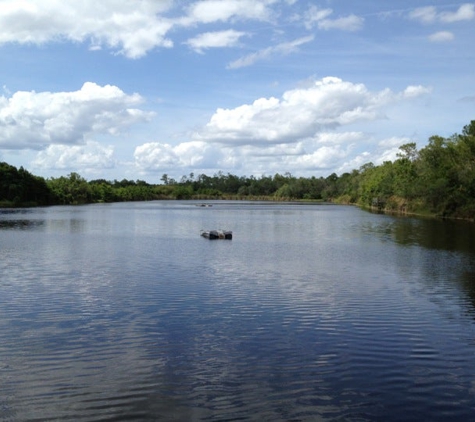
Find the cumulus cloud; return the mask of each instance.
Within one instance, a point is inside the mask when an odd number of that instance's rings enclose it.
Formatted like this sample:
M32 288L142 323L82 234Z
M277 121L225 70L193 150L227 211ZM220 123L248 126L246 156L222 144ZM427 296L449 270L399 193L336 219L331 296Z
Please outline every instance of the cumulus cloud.
M395 148L399 149L400 146L408 143L413 141L409 138L405 137L394 137L396 136L388 138L381 140L378 144L379 146L385 148Z
M269 146L262 148L259 146L244 146L238 149L234 148L225 147L224 151L228 153L229 159L225 162L223 159L220 163L226 165L226 168L234 168L246 171L252 168L252 173L258 175L297 170L302 173L320 171L327 171L338 166L341 161L349 157L354 147L353 143L343 144L322 145L310 140L300 142L296 144L284 144Z
M454 12L445 12L440 14L440 21L450 23L457 22L467 20L473 20L475 17L475 5L466 3L460 6L458 10Z
M173 29L213 23L234 23L249 20L275 22L279 14L274 7L280 0L201 0L179 9L177 3L172 0L124 0L119 2L115 0L70 2L35 0L2 0L0 11L0 43L40 44L65 41L80 42L88 42L91 50L111 49L116 53L134 59L142 57L155 48L172 48L174 43L168 35ZM353 15L329 20L332 9L320 9L312 5L303 21L309 30L315 23L320 29L337 29L353 31L361 28L363 19ZM191 39L187 44L200 53L205 48L235 45L242 32L229 30L215 33L208 32ZM462 10L457 15L444 17L448 20L467 15L468 11ZM291 6L294 1L286 1Z
M287 163L296 168L303 168L306 170L320 170L333 167L340 160L348 156L348 151L340 145L334 145L332 146L323 146L310 153L299 156L293 163Z
M193 38L188 40L186 43L190 48L199 53L203 53L203 49L225 47L230 47L234 46L238 44L240 38L247 33L233 30L224 30L226 31L207 32L199 35Z
M214 168L219 160L221 153L218 149L204 142L196 141L192 141L179 144L175 146L166 143L154 142L146 143L136 147L134 154L135 165L137 169L142 172L167 171L179 168Z
M169 172L186 174L190 171L216 171L221 168L231 171L257 175L278 172L293 171L297 168L301 173L314 174L318 171L350 171L369 161L377 163L396 156L399 145L409 142L407 138L389 138L380 142L362 131L346 130L347 126L386 118L386 110L391 106L429 93L431 89L420 86L409 86L401 92L394 92L388 89L372 92L365 85L352 83L333 77L328 77L313 82L307 86L284 92L281 97L258 98L254 102L231 109L218 109L203 128L192 135L192 140L175 146L166 143L150 142L136 148L134 156L137 170L146 173ZM365 145L373 153L365 153Z
M275 55L285 55L290 54L298 50L299 46L312 41L315 38L312 36L306 36L293 41L279 44L275 46L267 48L243 57L237 60L230 63L227 67L229 69L235 69L252 65L258 61L267 59Z
M252 104L242 105L233 109L218 109L203 130L195 134L195 139L224 144L245 145L291 143L306 138L313 137L318 133L356 122L377 120L384 117L384 106L405 99L415 98L430 91L422 86L412 86L400 93L394 93L387 89L377 92L371 92L362 84L356 84L333 77L327 77L313 83L310 87L291 90L284 93L281 99L273 97L256 99Z
M229 171L258 176L297 170L301 174L313 175L318 172L326 174L333 171L340 173L354 170L369 162L379 164L385 161L396 159L401 145L412 141L408 138L388 138L379 142L367 134L360 132L323 132L312 138L305 139L295 143L268 145L244 145L240 146L207 144L194 142L185 142L176 146L158 143L148 143L136 148L135 155L135 165L138 172L143 174L172 173L178 176L191 172L200 173L225 169ZM364 151L366 145L372 152Z
M336 173L340 174L346 172L350 172L370 162L376 165L379 165L386 161L393 161L397 159L400 152L399 147L414 140L406 137L391 137L378 141L375 139L370 138L368 144L370 147L370 151L364 150L355 154L351 151L344 159L337 162L334 168L336 168Z
M361 29L364 23L364 19L353 14L345 17L341 17L334 19L330 19L329 16L333 14L333 10L328 8L324 9L319 8L318 6L311 5L304 17L304 24L307 29L312 29L315 25L320 29L326 30L337 29L347 31L356 31Z
M347 160L343 160L340 164L336 171L337 174L346 172L350 172L356 169L358 169L365 164L370 163L368 162L373 162L372 158L371 153L367 151L364 151L354 156L352 156Z
M77 42L89 41L92 49L99 49L105 46L112 48L130 58L139 58L155 47L170 47L174 44L166 36L167 32L173 27L173 22L159 15L170 8L173 2L169 0L158 1L150 0L135 1L131 0L124 0L119 2L111 0L100 1L86 0L71 2L35 0L3 0L0 9L0 44L12 42L19 43L40 44L52 41L65 40Z
M270 6L277 0L204 0L195 2L186 8L183 16L172 18L165 16L177 5L171 0L125 0L121 1L109 0L100 1L86 0L70 2L35 0L3 0L0 9L0 43L40 44L60 41L89 42L91 50L99 50L103 48L109 48L132 59L140 58L156 47L169 48L173 46L173 42L167 35L174 27L249 19L256 20L269 20L272 15ZM189 45L198 51L205 48L234 44L242 34L231 30L213 34L207 33L190 40Z
M393 137L387 138L380 141L377 146L374 150L371 155L371 160L374 164L379 165L386 161L394 161L399 158L399 154L401 153L400 146L414 141L407 137L399 137L395 136Z
M427 24L438 22L447 23L452 23L462 21L473 20L475 17L475 5L468 3L462 5L454 12L438 12L437 7L431 6L417 8L409 13L409 18Z
M51 93L53 92L18 91L9 97L1 96L0 101L0 147L4 149L43 149L52 144L74 145L84 143L88 136L95 133L102 133L113 135L136 123L149 120L154 114L145 112L135 107L144 100L137 94L128 95L115 86L108 85L100 86L94 83L86 82L79 91Z
M365 139L366 135L362 132L324 132L316 135L315 141L319 144L340 144L338 145L350 143L360 142Z
M409 86L403 91L402 96L405 98L413 98L421 96L427 94L431 93L432 90L433 89L429 87L425 87L421 85L417 85L419 86Z
M72 146L66 145L51 145L43 151L39 152L32 163L33 167L41 169L70 170L78 170L105 169L115 167L116 161L114 158L114 150L112 146L105 146L93 141L88 141L83 145L76 145Z
M269 19L272 14L269 6L277 1L274 0L202 0L193 4L188 7L186 17L180 19L181 25L191 25L199 23L226 22L232 19L251 19L264 21Z
M151 143L147 143L140 146L136 147L134 155L136 166L149 171L172 168L178 166L179 161L179 157L175 152L172 146L168 144L164 144L156 142Z
M448 42L453 41L455 37L453 33L448 31L439 31L429 36L429 40L433 42Z
M400 146L387 149L382 150L379 155L378 155L374 153L372 155L373 157L371 161L373 164L378 165L385 163L383 162L391 161L391 162L395 161L398 157L398 153L400 153L400 151L399 147Z

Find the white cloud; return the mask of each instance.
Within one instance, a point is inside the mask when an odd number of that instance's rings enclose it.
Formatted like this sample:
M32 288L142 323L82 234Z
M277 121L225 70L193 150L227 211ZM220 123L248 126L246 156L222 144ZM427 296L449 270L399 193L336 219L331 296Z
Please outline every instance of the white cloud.
M54 0L47 1L41 0L3 0L0 9L0 43L19 43L40 44L53 41L66 40L77 42L90 41L92 49L100 49L103 45L114 49L130 58L139 58L155 47L172 47L172 42L166 38L166 34L173 26L172 22L158 15L166 11L172 4L171 0L156 1L152 0L143 0L138 2L133 0L116 1L112 0L97 1L93 0L84 0L73 2Z
M208 173L223 169L253 174L299 170L303 173L319 171L325 172L343 168L343 163L351 162L350 157L364 145L375 145L375 141L362 132L345 130L345 126L385 118L385 108L401 101L406 101L428 93L429 89L422 86L410 86L398 93L387 89L371 93L364 84L356 84L333 77L328 77L283 93L281 97L258 98L254 102L231 109L218 109L201 131L194 133L189 141L175 145L158 142L149 142L134 148L134 168L140 174L167 172L174 175L187 174L191 171ZM113 147L100 145L90 139L99 133L114 134L134 123L147 120L152 116L135 107L143 100L138 94L128 95L115 86L102 87L87 82L79 91L56 93L17 92L9 98L0 97L0 124L6 129L0 135L0 143L8 148L43 149L33 162L33 166L40 169L66 170L91 173L95 170L113 168L116 164ZM378 155L370 155L373 161L393 155L399 145L388 143L377 145Z
M199 53L202 53L204 49L212 48L225 47L230 47L235 46L238 44L240 37L246 35L246 33L233 30L226 30L224 31L208 32L199 35L187 41L186 44L195 51Z
M431 93L432 89L430 87L426 87L419 85L417 86L408 86L403 92L402 96L405 98L413 98L421 96L427 94Z
M113 135L136 123L145 121L151 118L153 114L134 108L144 100L137 94L127 95L117 87L109 85L101 86L87 81L79 91L54 93L50 92L20 91L15 93L9 98L1 95L0 100L0 147L4 149L42 149L51 144L79 144L84 142L89 135L96 133L103 133Z
M250 20L277 22L278 12L272 8L280 0L205 0L197 1L184 8L182 16L167 17L167 13L177 13L177 4L172 0L124 0L120 2L116 0L67 2L56 0L2 0L0 10L0 43L41 44L52 42L70 41L89 44L90 50L112 49L116 53L134 59L142 57L155 48L172 48L173 42L168 35L177 26L191 26L221 22L234 22ZM363 23L363 19L354 15L333 19L328 19L332 9L320 9L312 5L303 21L309 29L316 23L320 29L338 29L352 31L360 29ZM214 33L214 40L211 31L191 39L187 44L200 53L205 48L235 45L242 32L229 30ZM295 1L286 1L291 6ZM455 19L448 15L445 19Z
M435 6L431 6L423 7L415 9L409 13L409 18L420 21L425 24L435 23L433 22L452 23L467 20L473 20L475 17L475 5L467 3L462 5L454 12L438 12Z
M191 141L189 142L182 143L173 148L175 152L180 158L180 164L190 167L201 168L206 168L215 166L217 161L221 157L221 153L217 147L198 141Z
M440 20L443 22L451 23L466 20L473 20L475 17L475 4L462 4L456 12L445 12L440 14Z
M280 172L284 169L297 167L302 170L315 169L318 162L323 163L325 156L327 159L326 168L331 151L340 151L331 155L336 157L341 155L342 146L338 145L316 147L311 143L301 142L293 144L283 144L266 146L256 145L245 145L238 148L231 146L220 146L198 141L183 142L176 146L157 142L149 143L137 147L134 154L136 170L141 173L153 173L172 172L176 175L192 172L207 172L225 168L227 171L239 169L254 174L263 174L271 171Z
M179 168L189 168L193 169L202 168L214 168L221 156L221 152L216 148L203 142L197 141L192 141L173 146L169 144L157 142L152 142L137 146L134 153L135 165L140 172L150 172L176 170Z
M417 20L425 24L434 22L437 18L437 11L435 7L433 6L426 6L428 7L423 7L417 8L412 11L408 14L411 19Z
M336 173L340 174L346 172L350 172L356 169L358 169L363 165L367 163L372 162L372 155L367 151L365 151L352 157L347 161L343 161L337 169Z
M327 30L336 29L347 31L356 31L361 29L364 23L364 19L353 14L348 16L334 19L329 19L329 16L333 14L333 10L328 8L324 9L317 7L319 6L311 5L304 17L304 24L307 29L312 29L316 24L319 29Z
M182 25L192 25L198 23L226 22L232 19L251 19L264 21L269 19L271 15L271 11L268 6L276 2L273 0L201 0L189 6L187 16L179 20Z
M267 48L243 57L230 63L227 67L229 69L235 69L252 65L258 61L267 59L275 55L285 55L290 54L298 50L299 46L306 43L310 42L315 38L312 36L306 36L293 41L279 44L273 47Z
M163 144L156 142L152 143L147 143L140 146L136 147L134 154L135 162L137 167L150 171L177 167L179 162L179 158L170 144Z
M38 153L36 158L32 163L33 167L41 169L48 169L63 170L67 169L73 171L78 169L87 171L92 169L96 169L100 170L115 167L116 161L114 158L114 150L112 146L105 146L93 141L87 141L85 145L77 145L73 146L63 145L51 145L45 150Z
M175 177L191 172L206 173L222 170L257 176L298 170L300 175L314 175L318 173L326 175L332 172L341 173L354 170L369 162L379 164L385 161L396 159L401 145L412 141L407 137L392 137L380 141L362 132L326 132L295 143L268 145L216 145L193 141L174 146L158 143L148 143L136 148L135 155L135 163L137 171L142 174L165 173L171 174ZM372 152L363 151L366 145Z
M379 146L385 148L389 148L391 149L396 147L398 150L401 145L406 144L413 141L409 138L405 137L391 137L381 140L378 144Z
M233 168L242 170L247 174L251 173L256 175L280 173L297 169L301 174L318 171L328 171L328 169L337 167L341 161L349 157L353 148L352 144L319 145L311 141L307 142L300 142L294 145L284 144L263 147L257 146L245 146L238 148L229 148L225 147L223 154L230 159L222 160L218 163L228 168Z
M421 86L410 86L398 93L387 89L372 93L362 84L355 84L331 77L315 81L309 86L284 92L281 98L272 97L256 99L252 104L245 104L233 109L218 109L204 128L192 136L193 140L175 145L157 142L150 142L137 147L134 154L136 170L142 173L168 173L178 177L191 171L208 173L223 170L258 175L298 170L301 175L308 174L350 171L369 161L379 163L396 156L400 144L409 142L408 138L388 138L381 141L361 131L345 130L345 126L385 118L385 109L389 106L427 94L429 90ZM366 147L373 152L364 151Z
M315 139L318 144L343 144L350 143L359 142L363 141L366 137L365 133L359 132L324 132L317 135Z
M332 9L321 9L317 6L311 5L309 9L306 13L304 19L304 24L307 29L311 29L317 23L321 21L329 16L333 13Z
M293 162L288 164L295 168L302 168L306 170L314 170L330 168L334 167L341 159L343 159L349 155L347 150L340 145L333 145L331 146L322 146L311 153L300 156Z
M448 42L453 41L455 37L453 33L448 31L439 31L429 36L429 40L433 42Z
M380 165L387 161L391 161L391 162L395 161L398 157L398 153L400 153L400 151L399 146L391 148L381 151L377 156L374 152L372 162L376 165Z
M257 99L251 104L242 105L233 109L218 109L203 130L195 135L196 139L224 144L239 145L292 143L306 138L313 137L320 132L357 122L374 120L384 117L384 106L405 99L413 98L428 93L428 89L421 86L411 86L401 93L394 93L387 89L377 92L371 92L362 84L355 84L333 77L327 77L313 83L311 87L291 90L284 93L280 99L274 97Z
M361 167L363 165L371 162L376 165L379 165L386 161L393 161L398 158L397 154L400 152L399 147L414 140L406 137L397 137L395 136L378 141L375 139L369 139L368 145L370 148L371 152L367 151L363 151L355 155L351 153L344 158L351 158L347 161L341 161L335 165L336 173L340 174L346 172L350 172Z
M294 144L284 144L270 145L263 148L260 145L254 146L247 145L242 147L241 151L246 155L246 160L250 160L252 156L257 157L271 157L274 159L278 157L301 156L306 154L306 147L304 142L299 142Z
M2 0L0 10L0 43L40 44L60 41L89 42L91 50L99 50L103 48L109 48L129 58L139 58L145 55L151 50L158 47L169 48L173 46L173 41L166 36L175 26L187 26L242 19L269 20L272 15L270 7L276 0L205 0L196 2L186 8L186 15L172 19L165 17L165 13L170 11L174 5L173 0L120 0L83 0L75 2L68 2L56 0ZM230 31L217 32L220 41L212 41L209 32L190 41L190 46L198 50L209 47L229 45L233 44L242 33Z
M325 19L318 22L318 27L325 30L336 29L347 31L351 31L351 32L359 30L363 27L364 19L355 15L351 15L349 16L340 18L332 20L330 19Z

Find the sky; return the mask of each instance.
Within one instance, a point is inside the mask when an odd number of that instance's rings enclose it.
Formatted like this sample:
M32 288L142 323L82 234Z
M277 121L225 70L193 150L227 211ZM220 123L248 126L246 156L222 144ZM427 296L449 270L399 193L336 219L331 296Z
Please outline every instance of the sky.
M177 179L190 175L226 173L241 176L267 176L289 173L297 177L318 177L349 172L369 162L376 164L395 159L399 146L414 141L422 149L433 135L447 137L460 132L475 116L475 3L428 0L375 1L295 0L0 0L0 160L46 178L65 176L74 171L87 179L128 179L159 183L164 174Z

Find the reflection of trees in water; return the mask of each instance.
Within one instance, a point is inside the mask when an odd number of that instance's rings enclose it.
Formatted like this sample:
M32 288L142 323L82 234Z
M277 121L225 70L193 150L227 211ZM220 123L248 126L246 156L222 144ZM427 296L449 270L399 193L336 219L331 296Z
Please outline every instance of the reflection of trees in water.
M475 318L475 265L472 261L468 266L462 269L458 278L460 280L460 284L463 289L467 294L471 303L471 308L466 311Z
M434 251L427 256L426 261L422 267L427 276L423 279L432 281L431 289L445 289L443 285L448 282L455 283L466 294L470 304L466 308L468 313L475 315L475 224L463 221L457 221L414 219L396 219L393 225L393 235L396 242L403 245L415 245Z
M364 231L370 235L378 236L382 241L393 242L408 248L395 253L393 257L404 279L414 277L414 271L421 271L423 277L416 277L423 282L423 288L432 301L438 302L438 298L444 298L450 289L457 289L464 294L466 302L464 307L467 313L475 316L475 224L464 221L382 216L382 218L364 226Z
M426 219L398 218L393 221L392 228L392 234L395 241L400 244L407 245L417 245L425 248L467 253L475 255L475 224L462 221L453 221Z
M45 222L44 220L32 220L22 219L20 220L0 220L0 230L5 229L30 229L44 226Z
M43 213L37 208L15 208L13 209L0 209L0 230L5 229L30 229L44 226L45 222L44 218L29 218L34 213L39 214Z

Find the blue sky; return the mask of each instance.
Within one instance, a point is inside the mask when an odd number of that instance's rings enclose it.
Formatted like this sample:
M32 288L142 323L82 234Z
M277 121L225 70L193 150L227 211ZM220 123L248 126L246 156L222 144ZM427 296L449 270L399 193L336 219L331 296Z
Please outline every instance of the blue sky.
M212 175L218 172L258 176L289 172L296 176L321 176L353 170L370 161L376 164L395 158L400 145L413 141L421 149L432 135L451 136L475 118L475 3L442 1L208 0L193 1L177 0L0 0L0 160L48 178L76 172L88 179L140 179L157 184L164 173L178 179L191 173Z

